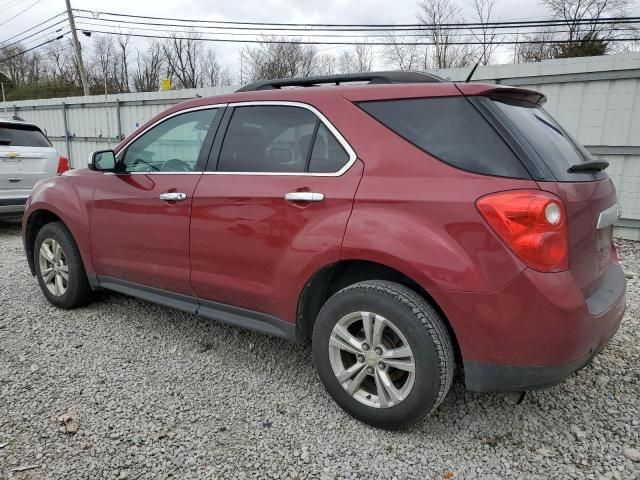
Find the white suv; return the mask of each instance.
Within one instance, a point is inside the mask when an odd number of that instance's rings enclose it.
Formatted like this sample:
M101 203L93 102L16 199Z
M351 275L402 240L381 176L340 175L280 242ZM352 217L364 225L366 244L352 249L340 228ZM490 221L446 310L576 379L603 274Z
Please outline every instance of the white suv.
M69 170L69 163L67 158L60 156L41 130L35 125L24 121L16 117L8 118L0 118L0 217L10 217L22 215L25 203L35 183L39 180L49 178Z

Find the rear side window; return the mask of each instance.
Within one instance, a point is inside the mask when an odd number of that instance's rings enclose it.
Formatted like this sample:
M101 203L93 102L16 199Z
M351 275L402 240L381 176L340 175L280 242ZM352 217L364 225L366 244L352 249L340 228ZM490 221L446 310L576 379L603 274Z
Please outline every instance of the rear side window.
M24 125L0 124L0 146L31 147L51 147L51 145L42 132L34 126Z
M511 124L511 129L521 133L527 143L534 150L535 161L544 162L558 180L573 181L582 179L589 180L597 176L603 176L603 173L571 173L567 170L572 166L593 159L586 149L570 136L543 108L538 105L521 100L504 98L494 98L491 102L503 116L507 117Z
M306 162L317 120L316 116L307 109L295 107L271 106L256 106L236 107L227 130L219 157L218 171L233 172L303 173L306 168Z
M217 171L227 172L278 173L336 173L349 162L349 155L324 123L312 111L301 107L276 105L236 106L228 126L219 156Z
M362 109L384 125L422 150L455 167L471 172L497 176L519 178L531 178L520 161L496 131L465 97L444 97L422 99L405 99L365 102L358 103Z
M348 162L349 158L348 154L324 124L320 124L317 132L313 149L311 155L309 166L309 172L314 173L320 173L337 172Z

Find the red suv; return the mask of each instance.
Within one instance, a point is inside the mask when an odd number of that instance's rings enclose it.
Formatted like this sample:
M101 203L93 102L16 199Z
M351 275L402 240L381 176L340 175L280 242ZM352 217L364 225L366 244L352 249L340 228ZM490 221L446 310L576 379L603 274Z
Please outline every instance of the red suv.
M534 91L490 85L450 83L428 74L394 72L258 82L229 95L195 99L173 107L148 122L111 151L95 152L88 167L39 183L28 200L22 229L29 265L49 302L65 309L88 302L94 289L109 289L206 317L297 341L311 340L318 373L332 398L350 414L370 424L390 428L411 424L441 404L450 387L456 365L463 367L466 387L474 391L523 391L556 384L585 365L607 344L618 328L625 306L625 281L612 240L612 227L619 214L614 186L603 170L608 164L595 160L541 107L546 97Z

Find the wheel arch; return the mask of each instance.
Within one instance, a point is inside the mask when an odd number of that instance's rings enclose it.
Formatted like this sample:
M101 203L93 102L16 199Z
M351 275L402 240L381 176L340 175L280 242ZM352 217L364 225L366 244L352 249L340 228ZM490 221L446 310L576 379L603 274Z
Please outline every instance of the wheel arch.
M24 246L30 271L32 275L35 275L34 252L34 245L38 233L44 225L54 222L60 222L65 224L63 220L55 213L50 210L44 209L38 209L30 213L29 217L25 220L24 235Z
M374 261L349 259L351 260L342 260L323 267L314 273L304 286L299 296L296 320L296 326L299 337L307 340L311 338L318 313L324 304L333 294L350 285L369 280L388 280L405 286L418 294L432 305L442 317L453 344L457 359L461 360L461 353L455 333L444 311L429 292L409 276L394 268Z

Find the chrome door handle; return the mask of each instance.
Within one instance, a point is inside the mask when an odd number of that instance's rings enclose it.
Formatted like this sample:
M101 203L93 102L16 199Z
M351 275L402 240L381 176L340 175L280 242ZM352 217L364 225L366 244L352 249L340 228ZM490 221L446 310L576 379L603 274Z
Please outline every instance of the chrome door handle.
M293 202L320 202L324 200L324 193L309 192L299 191L295 191L293 192L289 192L285 194L285 200Z
M178 192L166 192L159 195L160 200L167 201L181 201L185 200L188 196L184 193Z

